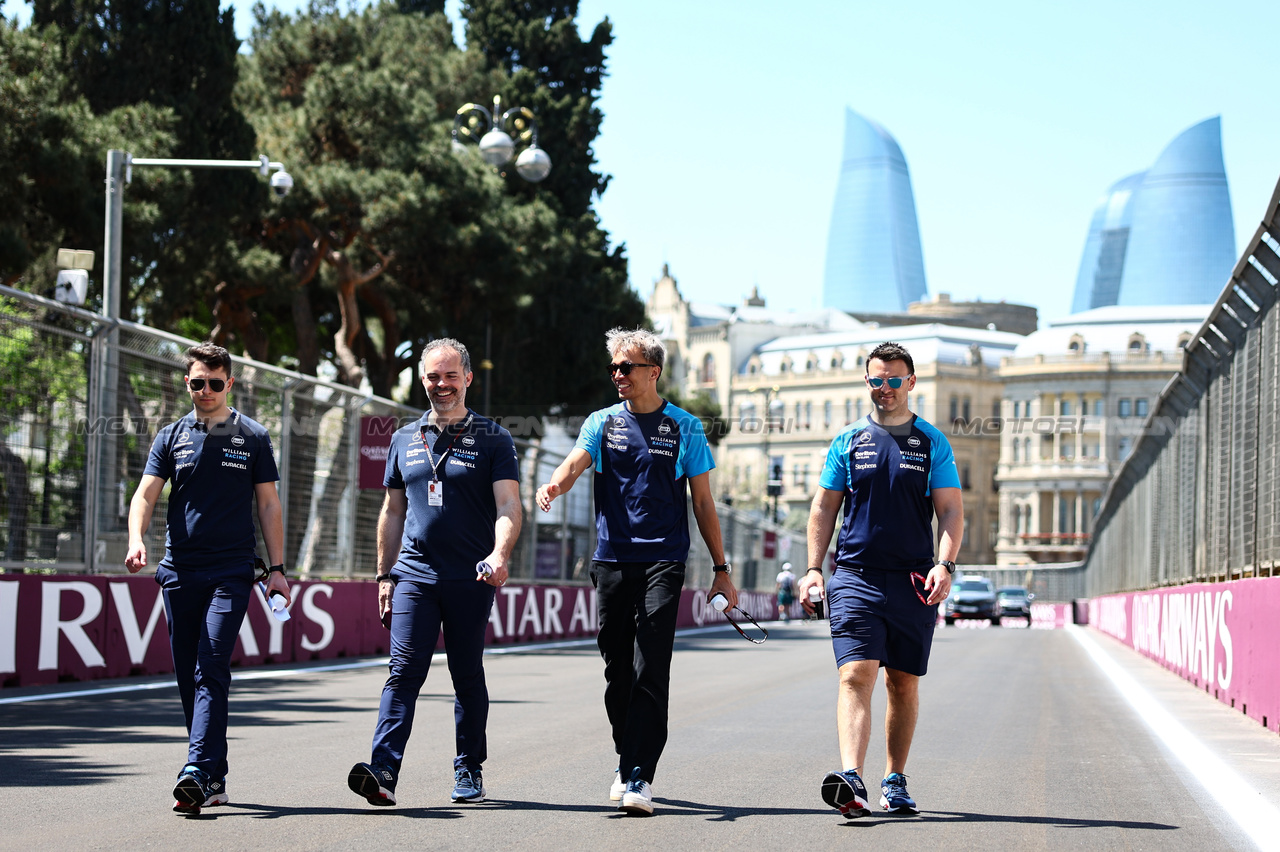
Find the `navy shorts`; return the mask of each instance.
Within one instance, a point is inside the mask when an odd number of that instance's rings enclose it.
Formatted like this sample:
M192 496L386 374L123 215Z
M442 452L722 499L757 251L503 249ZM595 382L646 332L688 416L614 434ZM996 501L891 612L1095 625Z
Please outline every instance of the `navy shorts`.
M838 667L853 661L878 660L882 666L919 676L926 674L938 608L924 603L917 592L927 598L918 581L912 581L911 571L838 568L826 584L827 602L833 645ZM924 577L928 571L919 571Z

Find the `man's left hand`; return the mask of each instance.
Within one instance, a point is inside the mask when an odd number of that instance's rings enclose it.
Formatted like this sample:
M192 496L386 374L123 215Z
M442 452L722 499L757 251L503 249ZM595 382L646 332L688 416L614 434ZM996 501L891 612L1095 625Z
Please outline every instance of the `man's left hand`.
M708 601L718 593L723 593L728 601L727 609L731 609L738 605L738 593L728 573L728 572L714 572L713 582L708 593Z
M952 583L952 576L942 564L935 564L928 574L923 587L930 592L926 602L933 607L946 599L949 594Z
M506 559L499 554L495 552L487 556L485 560L492 569L492 573L486 578L477 575L477 581L483 581L492 586L499 587L505 585L509 577Z

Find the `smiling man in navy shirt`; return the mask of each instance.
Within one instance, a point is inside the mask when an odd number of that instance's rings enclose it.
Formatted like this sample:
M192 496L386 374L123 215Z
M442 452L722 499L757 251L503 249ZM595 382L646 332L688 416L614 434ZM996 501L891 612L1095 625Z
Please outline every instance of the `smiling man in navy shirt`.
M710 597L723 592L732 608L738 600L724 557L720 529L708 477L714 463L699 419L660 398L656 385L665 360L665 348L657 336L648 331L615 329L608 333L609 372L622 403L593 413L582 428L575 448L537 493L536 500L544 511L589 468L594 469L598 541L590 576L598 592L599 648L605 663L605 703L620 764L609 797L628 813L653 813L651 784L667 738L670 670L677 613L690 541L686 504L686 484L691 493L695 518L716 568Z
M939 603L947 597L963 532L962 495L951 448L944 434L909 410L908 395L915 385L913 360L905 348L893 342L878 345L867 358L865 380L870 391L873 413L840 431L830 447L808 521L809 568L798 589L802 605L811 613L810 588L825 593L839 677L837 723L843 770L827 774L821 791L826 802L851 819L871 812L861 774L871 732L870 703L879 668L885 668L887 761L880 806L895 814L919 813L906 788L905 769L919 710L918 679L926 673ZM843 504L843 517L831 580L824 586L822 567ZM940 535L935 563L932 519L936 513Z
M187 350L185 383L193 404L193 412L161 430L155 439L129 513L129 549L124 564L134 574L148 565L144 536L166 480L170 480L165 554L157 569L156 580L162 586L173 660L189 737L188 757L174 788L175 812L198 813L201 807L226 804L227 737L230 660L252 592L257 547L251 508L256 497L261 529L271 563L268 593L279 592L289 602L290 592L284 576L282 514L275 483L279 478L269 435L263 427L226 404L233 383L231 355L222 346L204 343Z
M484 639L496 589L507 581L509 558L521 528L518 461L510 432L465 407L466 390L473 378L468 350L455 339L441 338L426 344L421 359L422 380L432 409L418 421L397 431L391 439L384 480L386 494L378 525L379 614L390 619L391 643L390 675L383 689L370 762L356 764L349 772L348 787L374 805L392 805L418 698L443 628L447 661L455 692L455 784L450 798L455 802L481 802L485 797L481 767L487 756L486 726L489 702L483 666Z

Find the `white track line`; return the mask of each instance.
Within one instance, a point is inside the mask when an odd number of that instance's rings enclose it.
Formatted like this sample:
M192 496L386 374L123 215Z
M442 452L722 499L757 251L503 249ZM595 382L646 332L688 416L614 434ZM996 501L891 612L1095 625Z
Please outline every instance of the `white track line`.
M36 702L60 699L146 691L176 687L176 681L165 681L52 692L0 698L0 705ZM289 669L247 670L233 674L232 681L247 681L289 677L298 675L378 667L388 665L388 658L373 658L347 663ZM486 648L485 655L502 655L522 653L533 653L570 648L594 647L596 643L594 637L545 643L506 645ZM716 626L678 630L677 636L689 636L730 629L726 622ZM432 658L444 659L444 651L439 651Z
M1073 625L1066 628L1085 650L1152 731L1178 759L1224 811L1261 850L1280 850L1280 837L1276 836L1280 823L1280 811L1200 741L1170 714L1104 651L1086 630Z

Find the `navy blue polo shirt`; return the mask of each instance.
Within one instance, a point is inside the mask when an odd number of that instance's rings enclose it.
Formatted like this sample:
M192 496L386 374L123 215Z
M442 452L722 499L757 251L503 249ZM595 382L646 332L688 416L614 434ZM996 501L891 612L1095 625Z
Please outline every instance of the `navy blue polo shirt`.
M590 454L596 470L594 488L597 516L597 548L593 559L604 562L686 561L690 545L686 490L687 479L710 471L715 465L701 422L693 415L665 401L660 409L646 414L634 414L623 402L589 415L575 445Z
M418 421L393 433L383 482L386 488L406 491L407 511L399 556L393 572L397 580L435 582L440 579L476 579L475 564L489 555L494 548L497 511L492 484L504 480L519 481L519 464L511 434L491 420L469 412L470 421L448 427L443 433L428 424L429 412ZM429 505L429 485L433 478L433 463L441 481L443 506Z
M933 565L934 543L932 527L933 507L930 497L933 488L960 487L953 452L944 434L914 414L911 423L886 428L865 416L840 432L830 446L819 483L823 489L844 492L844 518L837 544L836 567L916 570Z
M257 545L252 510L255 484L280 480L268 430L232 408L229 419L205 429L193 412L161 430L153 442L144 473L171 481L167 516L166 553L161 564L176 569L224 566L240 568L244 562L252 563Z

